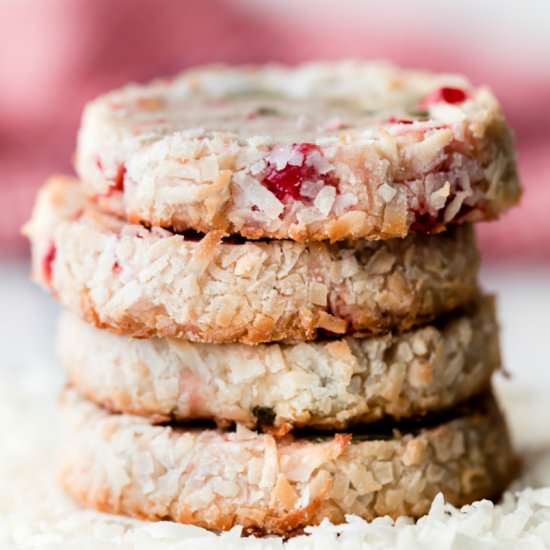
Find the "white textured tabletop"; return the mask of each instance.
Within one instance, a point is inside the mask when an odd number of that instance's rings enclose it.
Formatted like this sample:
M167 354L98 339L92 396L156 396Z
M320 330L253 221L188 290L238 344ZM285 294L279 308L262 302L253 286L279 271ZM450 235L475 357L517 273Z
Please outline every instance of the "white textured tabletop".
M513 437L525 461L524 476L497 506L485 501L457 512L437 498L429 515L415 524L405 519L394 524L385 518L368 523L353 517L344 526L336 527L326 524L311 530L310 536L298 537L285 544L281 539L240 539L236 530L219 537L197 528L164 522L153 524L100 514L79 508L58 492L54 482L54 454L59 432L55 410L55 396L63 381L63 375L55 362L53 344L57 308L49 297L27 281L27 267L22 263L0 263L0 300L4 313L0 320L0 527L0 548L65 549L155 548L164 549L203 548L206 542L211 548L347 548L449 549L472 548L550 548L550 404L546 396L550 381L550 361L547 349L550 338L550 266L535 268L490 267L482 274L485 289L498 292L505 364L511 378L496 377L497 388L511 424Z

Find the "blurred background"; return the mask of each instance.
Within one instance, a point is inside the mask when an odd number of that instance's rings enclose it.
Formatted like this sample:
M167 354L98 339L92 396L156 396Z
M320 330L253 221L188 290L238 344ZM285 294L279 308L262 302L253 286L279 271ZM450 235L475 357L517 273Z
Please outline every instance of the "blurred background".
M85 102L100 93L130 81L140 81L175 72L191 65L213 61L242 62L280 61L293 64L309 59L351 57L387 59L404 66L465 73L474 83L490 85L502 102L517 136L519 163L526 191L521 207L508 214L501 223L484 225L480 231L486 257L550 262L550 31L550 2L546 0L464 0L455 3L436 0L395 1L345 0L155 0L0 0L0 162L2 177L0 184L0 255L26 254L25 243L19 235L19 226L28 217L35 190L49 173L70 171L80 113Z
M511 124L516 131L520 171L526 191L521 206L505 216L499 223L484 224L479 230L485 262L484 280L487 288L500 290L506 352L512 371L550 374L544 336L550 334L550 0L464 0L455 3L438 0L393 1L337 0L0 0L0 209L0 301L11 313L2 336L4 353L10 353L8 363L21 361L20 334L32 330L45 344L40 346L35 338L26 353L44 353L51 348L51 300L25 282L27 247L18 230L28 217L36 189L51 172L70 172L80 113L85 102L100 93L130 81L140 81L175 72L194 64L218 61L242 63L272 61L295 63L311 59L351 57L386 59L403 66L464 73L476 84L489 84L500 99Z

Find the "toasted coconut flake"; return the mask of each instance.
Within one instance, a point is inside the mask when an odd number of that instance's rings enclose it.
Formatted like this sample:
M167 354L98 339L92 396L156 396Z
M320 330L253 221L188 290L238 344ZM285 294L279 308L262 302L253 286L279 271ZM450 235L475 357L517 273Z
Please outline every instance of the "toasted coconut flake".
M286 511L293 509L296 503L298 496L292 485L289 482L283 474L279 474L273 491L271 495L272 501L272 507L281 508Z

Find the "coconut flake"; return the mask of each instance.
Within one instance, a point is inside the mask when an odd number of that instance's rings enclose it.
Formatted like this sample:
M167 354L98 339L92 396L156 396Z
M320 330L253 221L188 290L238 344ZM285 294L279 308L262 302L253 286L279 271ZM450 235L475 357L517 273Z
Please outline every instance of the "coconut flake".
M304 161L304 155L296 148L289 145L280 145L273 148L266 160L270 163L274 165L277 171L284 169L289 164L295 166L301 166Z
M323 216L327 216L331 210L334 204L336 196L336 189L332 186L326 184L321 190L317 196L314 201L314 205L320 212Z
M393 199L397 192L392 186L386 183L385 183L377 189L377 193L385 202L389 202Z
M275 219L279 217L284 210L284 206L282 202L278 200L275 195L255 179L243 173L236 175L234 179L241 191L239 201L244 206L254 206L271 219Z

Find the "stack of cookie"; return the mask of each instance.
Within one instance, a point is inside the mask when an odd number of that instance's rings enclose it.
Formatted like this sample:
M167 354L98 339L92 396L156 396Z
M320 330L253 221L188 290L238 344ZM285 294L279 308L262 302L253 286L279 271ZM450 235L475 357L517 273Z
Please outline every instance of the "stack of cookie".
M32 241L34 277L66 307L59 329L58 349L70 380L61 402L71 428L60 469L61 484L75 499L105 511L152 519L169 519L222 531L238 524L250 532L289 534L327 518L340 523L348 513L366 517L425 514L437 492L456 505L499 495L517 470L505 423L490 391L491 374L501 365L493 298L481 294L477 284L479 260L471 222L495 218L520 196L510 132L493 95L456 76L404 71L378 63L340 62L297 67L207 67L143 86L132 85L100 97L85 108L75 162L80 179L54 177L40 192L27 233Z

